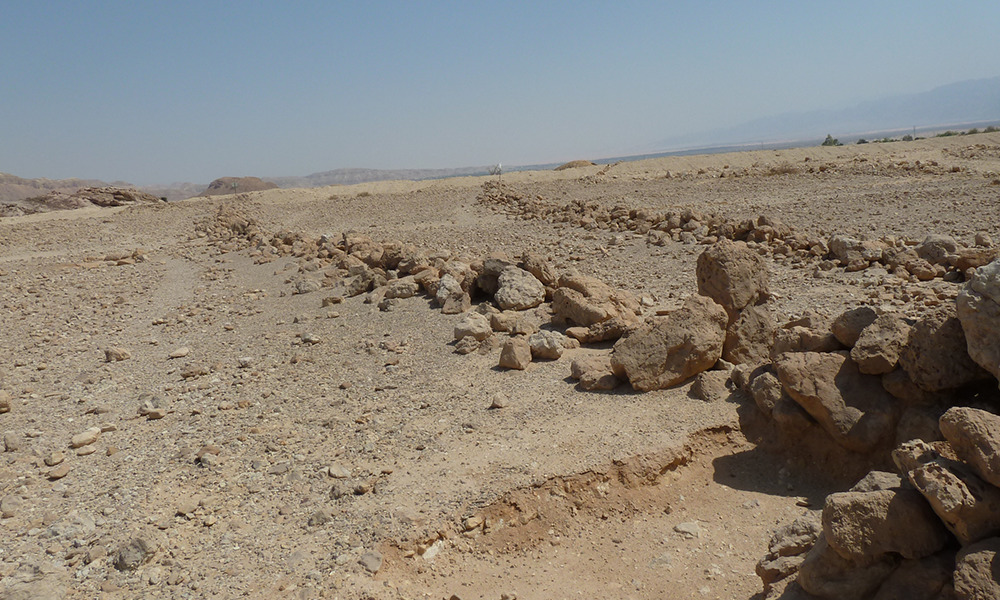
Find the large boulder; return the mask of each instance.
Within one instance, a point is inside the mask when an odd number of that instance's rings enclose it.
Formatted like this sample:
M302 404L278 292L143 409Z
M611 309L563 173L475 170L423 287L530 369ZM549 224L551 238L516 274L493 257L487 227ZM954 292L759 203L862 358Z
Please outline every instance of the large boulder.
M844 558L859 562L866 562L888 553L895 553L910 559L919 559L935 553L943 548L949 539L948 533L919 491L907 488L898 488L865 492L852 491L832 494L827 497L822 514L823 530L830 547Z
M949 590L952 579L955 558L953 552L946 551L918 560L905 560L887 577L871 600L947 600L952 597L944 590Z
M831 330L836 339L846 347L850 348L854 346L864 329L870 325L876 320L878 316L874 309L868 306L862 306L844 312L834 320L831 326Z
M627 321L635 321L640 309L638 302L627 292L615 290L606 284L594 278L575 274L567 274L559 278L558 286L553 295L552 310L558 318L582 327L587 327L617 317Z
M385 298L393 299L394 298L410 298L419 293L420 285L413 276L409 276L390 281L385 292Z
M780 382L772 372L765 371L752 379L748 385L747 390L753 398L759 410L767 417L771 416L775 406L785 393Z
M947 266L954 264L960 248L955 239L950 236L939 234L930 234L923 241L914 248L914 250L918 256L932 264Z
M961 600L995 600L1000 597L1000 538L994 537L979 542L963 548L957 555L954 576L955 597Z
M824 316L809 310L804 316L787 323L775 330L773 342L770 351L770 357L774 359L786 352L831 352L843 349L843 345L831 331L831 327Z
M736 242L723 238L698 256L696 270L699 294L710 297L723 307L731 318L748 305L761 303L769 297L769 276L767 266L762 257L753 251L743 242Z
M943 414L939 421L941 432L959 458L973 468L977 475L994 486L1000 487L1000 416L983 410L967 407L953 407Z
M957 314L962 326L967 344L967 352L973 360L996 377L1000 378L1000 260L996 260L975 270L973 277L961 289L956 300Z
M806 553L813 547L822 531L822 526L819 520L811 513L807 514L780 528L775 531L769 543L767 554L760 560L755 569L757 574L762 580L765 587L796 572L803 561Z
M671 387L713 366L721 356L725 337L725 330L728 318L725 309L706 296L692 296L677 310L664 317L657 318L641 326L627 337L621 339L614 346L611 359L615 374L631 383L636 390L646 391Z
M474 312L467 312L462 318L454 327L454 336L455 340L460 340L465 337L471 337L478 341L482 341L489 337L493 332L490 325L490 320L484 315Z
M934 447L920 440L912 440L899 446L891 455L901 472L905 473L910 483L925 497L932 508L948 529L965 545L990 537L1000 535L1000 490L982 480L963 464L943 457Z
M507 266L498 277L498 287L494 296L497 303L502 310L526 310L540 305L545 300L545 289L541 282L530 273L515 266Z
M503 271L513 266L514 262L510 260L504 255L491 255L484 260L481 272L477 275L476 282L477 286L487 294L492 296L497 292L500 287L499 278Z
M841 234L834 234L829 240L828 245L831 255L849 270L856 270L867 267L869 263L882 261L886 246L883 242L871 240L861 240Z
M895 400L882 388L880 378L860 373L856 365L843 353L788 352L779 356L775 362L777 375L787 393L813 417L841 446L856 452L867 452L891 438L898 415Z
M900 354L899 363L916 385L924 390L933 392L956 388L990 376L970 358L965 333L952 305L946 305L940 309L923 317L911 328L907 345Z
M374 268L382 266L382 260L384 256L384 247L367 236L352 232L348 232L344 234L344 244L349 255L358 259L370 267Z
M733 364L758 364L768 360L770 348L773 342L776 326L771 314L766 308L758 306L748 306L739 312L737 316L727 328L722 358Z
M435 300L442 308L442 312L446 314L458 314L466 311L471 308L471 298L468 292L464 290L461 283L452 273L445 273L437 283L437 290L435 296Z
M548 330L541 330L528 336L528 341L532 357L540 359L553 360L560 358L570 343L578 347L579 343L568 338L564 335L556 331Z
M612 371L610 356L605 354L579 356L571 362L571 378L578 380L581 389L592 391L605 391L612 390L622 382Z
M525 252L517 265L531 274L545 286L555 286L557 279L556 273L548 262L542 257L531 252Z
M899 563L897 558L887 554L869 563L860 563L844 558L830 547L824 535L821 535L807 555L799 568L798 584L807 592L828 600L868 600L878 589Z
M889 313L878 316L871 324L864 328L851 350L850 355L862 373L877 375L887 373L893 370L898 363L899 357L909 338L910 326L898 315Z

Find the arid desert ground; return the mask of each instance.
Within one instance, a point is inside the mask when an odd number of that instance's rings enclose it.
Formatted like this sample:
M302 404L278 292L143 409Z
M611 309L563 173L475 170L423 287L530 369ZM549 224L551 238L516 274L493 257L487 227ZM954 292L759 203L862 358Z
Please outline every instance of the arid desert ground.
M586 391L570 376L573 359L609 353L614 340L567 347L558 359L535 359L523 370L498 367L502 346L514 332L496 331L474 347L454 337L463 313L447 314L425 288L387 300L398 267L386 268L358 294L350 263L338 267L315 249L352 239L399 249L406 259L473 273L493 256L516 262L527 252L541 259L553 273L590 276L634 297L642 320L675 310L698 291L696 260L717 237L696 229L662 236L637 223L643 214L693 211L711 222L758 220L825 242L833 235L916 244L931 234L950 236L968 248L1000 241L1000 133L901 142L681 157L486 177L263 192L111 208L87 208L0 219L0 390L10 410L0 413L0 598L519 598L747 599L764 595L755 569L775 528L822 508L825 496L852 486L850 470L779 443L757 445L774 436L721 366L698 381L643 393L624 382L611 390ZM831 319L849 309L868 304L914 316L954 299L962 283L950 276L908 277L881 265L851 270L822 252L760 251L770 275L767 308L780 326L808 314ZM564 330L547 302L510 316L524 331ZM490 298L472 292L469 310L491 316Z

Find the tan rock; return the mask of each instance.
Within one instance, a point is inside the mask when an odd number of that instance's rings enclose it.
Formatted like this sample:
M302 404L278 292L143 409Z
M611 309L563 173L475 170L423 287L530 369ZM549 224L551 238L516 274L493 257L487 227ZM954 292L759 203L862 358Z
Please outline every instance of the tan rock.
M637 391L646 391L674 386L713 366L721 356L728 319L724 309L706 296L692 296L678 309L666 317L657 318L641 326L627 337L620 340L614 346L611 359L613 369L616 375L629 381Z
M943 600L950 597L949 588L951 588L955 557L953 552L947 550L919 560L905 560L887 577L871 600Z
M932 392L961 387L963 385L988 378L989 374L969 357L966 335L962 325L956 315L954 305L943 305L941 308L919 320L911 329L907 345L900 354L899 363L916 385L924 390Z
M833 322L831 326L831 331L838 341L848 348L852 348L855 344L860 336L863 330L876 320L877 314L874 309L868 306L862 306L847 311L838 316Z
M549 360L555 360L561 357L566 348L566 336L555 331L547 330L541 330L529 336L528 341L533 358Z
M775 362L777 376L788 395L800 405L843 447L858 452L868 452L881 443L890 441L898 415L895 402L882 387L879 378L860 373L854 363L843 353L788 352L782 355Z
M805 591L825 599L834 600L868 600L897 566L898 559L885 556L869 563L860 563L843 558L830 547L825 537L821 535L814 546L809 551L799 568L798 582Z
M531 350L528 341L522 337L515 337L507 340L502 348L499 363L499 367L510 369L523 370L527 368L531 361Z
M769 356L770 348L773 343L776 327L775 323L770 313L766 308L758 306L748 306L739 312L727 328L726 337L722 357L726 361L736 364L758 364L766 361Z
M61 479L69 473L71 468L69 463L63 463L58 466L52 469L48 472L47 477L51 480L56 480Z
M101 429L98 427L91 427L84 431L73 436L69 445L73 448L77 448L95 443L98 439L101 433Z
M826 498L822 518L824 535L831 548L846 559L865 563L888 553L894 553L910 559L919 559L935 553L942 549L949 539L948 533L922 495L914 489L899 488L864 492L854 491L831 494Z
M124 361L130 359L131 355L129 351L123 348L117 347L112 347L104 350L106 362L115 362Z
M698 293L710 297L723 307L731 318L748 305L761 303L769 297L769 276L766 264L761 256L750 249L742 242L735 242L723 237L698 257L696 272L698 284Z
M575 358L571 364L571 377L579 381L579 385L583 390L595 391L602 390L606 391L616 388L621 382L612 372L610 354L590 354Z
M900 316L893 314L882 314L862 331L851 351L851 359L855 362L862 373L879 375L892 371L898 363L899 357L909 338L910 327Z
M957 554L954 576L955 597L962 600L994 600L1000 597L1000 538L993 537L965 547Z
M976 363L996 377L1000 379L1000 260L996 260L977 269L971 280L962 287L956 299L957 315L961 323L969 355Z
M634 320L641 309L639 304L631 294L613 289L606 284L595 278L572 274L560 276L558 289L553 293L552 310L558 318L579 326L586 327L616 317L621 317L626 320Z
M515 266L508 266L500 274L498 278L498 288L494 296L499 307L503 310L526 310L540 305L545 300L545 289L542 283L530 273Z
M958 457L973 468L982 479L1000 488L1000 416L980 409L965 407L952 407L940 417L940 430L944 437L948 441Z
M462 318L454 327L454 339L459 340L468 336L473 338L478 341L484 340L493 333L491 328L489 319L483 315L475 312L467 312Z
M945 458L932 446L920 440L914 440L903 444L893 451L892 456L899 469L906 474L910 483L923 494L934 511L950 531L965 545L990 537L1000 535L1000 490L982 480L962 463Z
M557 281L557 277L550 264L539 255L529 252L525 252L522 256L521 260L517 265L530 273L545 286L554 286Z
M415 277L409 276L394 280L389 283L385 292L385 298L391 299L398 298L410 298L418 294L420 286Z

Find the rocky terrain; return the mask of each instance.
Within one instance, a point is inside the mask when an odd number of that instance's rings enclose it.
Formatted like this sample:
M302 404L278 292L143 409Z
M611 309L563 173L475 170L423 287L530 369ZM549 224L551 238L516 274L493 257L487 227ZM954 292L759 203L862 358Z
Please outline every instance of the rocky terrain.
M0 219L0 333L5 351L0 359L0 598L273 597L306 598L996 598L1000 523L1000 393L998 389L1000 134L901 143L681 157L482 177L242 194L13 216Z
M56 180L46 179L28 179L5 173L0 173L0 203L5 203L43 195L52 192L62 192L70 194L84 187L106 187L111 185L128 186L122 182L116 182L112 184L97 180L67 179Z
M160 203L162 199L136 189L104 186L82 188L71 191L51 191L45 195L7 202L0 205L0 216L17 216L54 211L101 207L114 207L141 204Z

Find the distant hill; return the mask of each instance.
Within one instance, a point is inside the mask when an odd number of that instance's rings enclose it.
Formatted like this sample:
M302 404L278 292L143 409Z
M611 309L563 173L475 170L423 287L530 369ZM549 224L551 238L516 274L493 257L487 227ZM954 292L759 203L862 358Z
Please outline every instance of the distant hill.
M321 172L305 176L291 177L275 177L267 178L282 188L305 188L320 187L332 185L350 185L374 181L397 180L422 180L466 176L487 175L490 171L490 167L467 167L465 168L439 169L409 169L387 170L355 168L344 168Z
M60 190L53 190L43 195L22 199L0 202L0 216L17 216L36 213L75 209L94 206L103 207L111 207L141 204L153 204L161 202L161 198L132 188L108 186L88 187L68 192Z
M82 188L91 187L135 187L125 182L119 182L107 183L99 180L79 179L74 178L70 179L53 180L44 178L36 179L27 179L4 173L0 173L0 202L10 202L40 196L50 192L57 192L72 193Z
M844 109L786 113L749 121L738 126L662 140L654 145L663 149L697 145L736 144L790 140L822 139L828 134L842 138L850 135L916 128L926 130L939 126L1000 122L1000 76L986 79L970 80L942 86L926 92L894 96L866 102Z
M215 180L209 184L206 190L198 195L205 196L234 194L273 189L279 187L274 183L269 181L265 181L257 177L224 177Z

